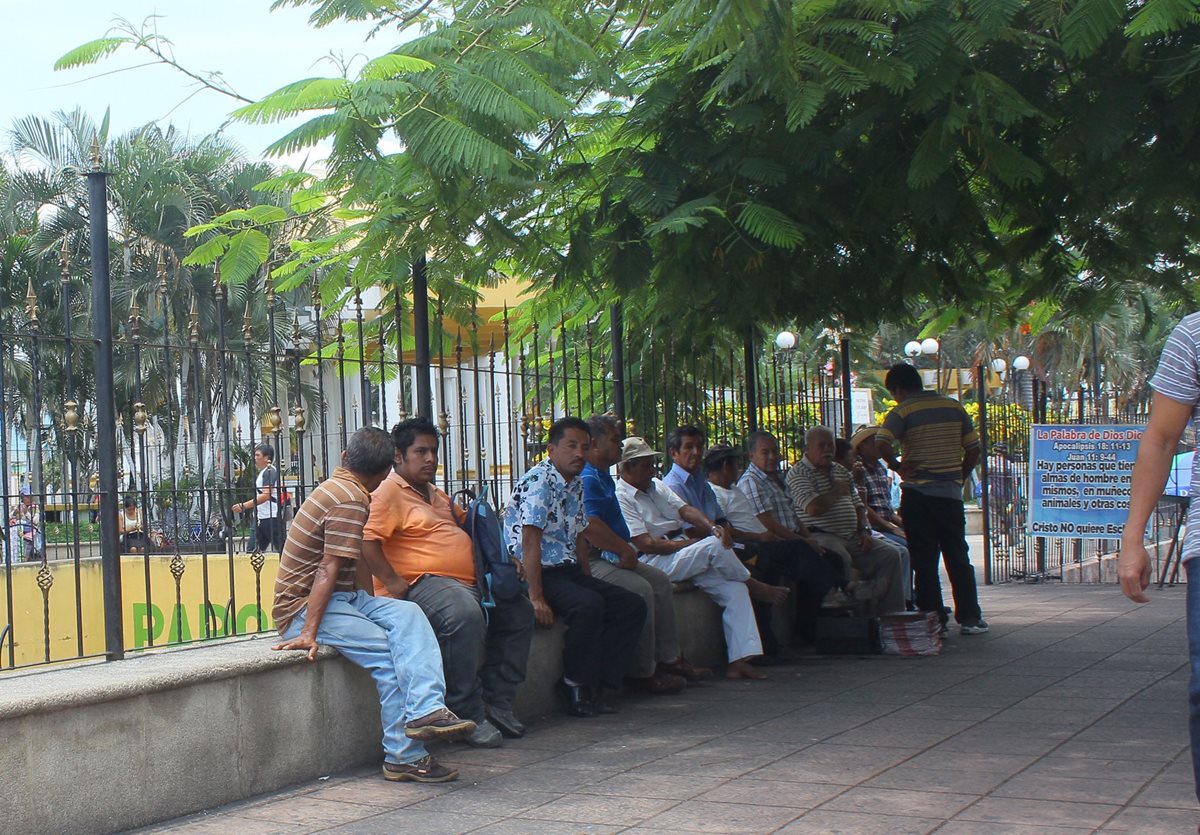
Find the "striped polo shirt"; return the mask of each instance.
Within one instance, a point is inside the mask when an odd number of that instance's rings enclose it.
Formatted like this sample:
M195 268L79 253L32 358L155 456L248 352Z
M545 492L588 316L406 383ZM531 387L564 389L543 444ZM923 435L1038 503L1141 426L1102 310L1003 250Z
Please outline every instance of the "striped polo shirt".
M857 490L851 489L848 495L840 496L824 514L816 515L808 512L809 505L820 496L832 491L836 484L851 482L852 476L846 468L834 461L827 470L822 470L813 465L806 455L800 461L789 469L786 478L787 489L797 516L808 528L839 536L845 539L852 539L859 532L859 520L858 509L862 507L862 500Z
M1200 313L1193 313L1183 318L1170 335L1163 349L1156 372L1149 382L1155 392L1177 402L1192 407L1192 421L1200 420ZM1200 556L1200 501L1193 500L1189 505L1186 531L1182 552L1182 560L1187 561ZM1200 485L1200 454L1193 457L1191 484Z
M363 484L346 468L340 467L311 493L296 513L283 548L276 580L272 617L279 632L284 632L294 616L306 606L319 565L325 555L343 558L336 580L334 592L353 592L364 527L369 515L370 496Z
M928 391L911 394L888 413L876 438L890 444L900 443L902 461L908 465L915 465L915 470L905 477L902 488L915 490L927 496L962 499L963 479L962 466L964 450L979 447L979 437L962 405L955 399Z

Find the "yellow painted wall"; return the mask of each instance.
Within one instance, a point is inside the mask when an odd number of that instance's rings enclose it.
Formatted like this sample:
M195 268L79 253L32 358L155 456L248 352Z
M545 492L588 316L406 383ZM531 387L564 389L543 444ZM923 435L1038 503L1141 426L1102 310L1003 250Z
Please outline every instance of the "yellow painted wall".
M171 556L122 556L122 600L125 646L129 650L222 636L274 630L270 612L279 557L267 555L256 592L256 574L246 553L233 555L235 595L232 615L226 616L230 595L229 558L224 554L208 556L206 572L201 555L182 556L185 568L180 580L178 602L175 580L170 570ZM16 666L73 659L80 655L79 636L82 632L82 655L100 655L105 651L100 559L80 560L78 587L81 593L82 631L76 612L76 570L73 562L49 562L53 582L48 594L48 618L37 579L40 563L17 563L11 567L13 607L12 632ZM8 576L0 570L0 630L7 621ZM208 580L207 597L215 620L205 634L204 577ZM9 665L7 644L0 651L0 669ZM46 651L47 622L49 638L49 659Z

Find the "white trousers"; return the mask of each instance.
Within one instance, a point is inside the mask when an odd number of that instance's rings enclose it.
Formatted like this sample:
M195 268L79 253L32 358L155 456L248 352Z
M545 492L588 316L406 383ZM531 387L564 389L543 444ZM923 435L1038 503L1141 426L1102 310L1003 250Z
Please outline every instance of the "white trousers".
M709 595L722 609L723 629L730 661L761 655L762 647L746 582L750 575L732 550L724 547L718 538L710 536L670 555L644 555L640 558L646 563L662 571L674 582L690 581Z

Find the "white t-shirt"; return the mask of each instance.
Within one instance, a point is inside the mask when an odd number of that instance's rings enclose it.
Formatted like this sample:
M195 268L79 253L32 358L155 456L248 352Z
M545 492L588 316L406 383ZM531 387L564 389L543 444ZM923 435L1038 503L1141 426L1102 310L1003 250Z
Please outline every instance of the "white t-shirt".
M746 533L760 534L766 533L767 529L757 517L747 497L737 488L726 489L710 482L710 486L716 496L724 517L729 521L736 530Z
M273 465L269 464L258 473L255 483L256 498L266 486L272 487L271 500L256 505L256 517L260 520L277 518L279 514L279 505L278 472Z
M669 533L682 530L683 522L679 512L687 504L657 478L653 478L651 487L645 491L637 489L623 479L617 480L616 493L622 514L633 537L648 533L655 538L663 537Z

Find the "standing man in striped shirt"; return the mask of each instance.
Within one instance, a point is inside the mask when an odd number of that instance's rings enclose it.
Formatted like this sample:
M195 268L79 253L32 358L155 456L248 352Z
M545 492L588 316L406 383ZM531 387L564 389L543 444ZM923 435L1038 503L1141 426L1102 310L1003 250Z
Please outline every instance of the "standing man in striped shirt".
M938 561L939 549L952 587L956 619L963 635L983 634L989 629L980 609L975 574L966 540L963 484L980 457L980 441L969 417L958 400L925 390L918 370L905 362L889 369L884 384L897 403L886 417L877 437L878 453L903 477L900 513L904 521L915 579L914 592L916 606L923 612L937 612L946 632L948 619L943 604ZM898 461L893 444L900 443L901 455Z
M311 493L296 515L284 545L276 581L273 618L284 641L273 649L306 651L309 662L315 660L319 643L332 646L351 662L370 671L380 695L384 754L383 775L390 781L443 782L457 779L457 771L441 766L424 750L423 741L458 738L474 731L476 723L460 719L445 707L443 670L438 642L422 610L413 602L373 596L356 587L355 580L372 493L388 475L394 462L395 446L390 434L378 428L363 428L353 434L343 454L343 465Z

